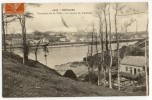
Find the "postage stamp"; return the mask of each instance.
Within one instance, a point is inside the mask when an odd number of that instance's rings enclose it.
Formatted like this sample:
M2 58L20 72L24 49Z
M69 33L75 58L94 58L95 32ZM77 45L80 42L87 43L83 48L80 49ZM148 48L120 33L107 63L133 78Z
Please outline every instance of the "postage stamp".
M24 3L5 3L5 9L4 9L6 14L23 14L24 12Z

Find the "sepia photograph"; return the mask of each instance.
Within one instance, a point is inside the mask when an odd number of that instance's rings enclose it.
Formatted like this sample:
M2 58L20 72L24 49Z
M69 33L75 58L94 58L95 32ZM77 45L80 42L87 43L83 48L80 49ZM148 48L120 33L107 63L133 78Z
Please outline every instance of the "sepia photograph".
M76 3L1 3L2 29L2 69L2 95L4 98L17 97L74 97L119 96L149 96L149 31L148 29L149 25L148 2L92 2L81 3Z

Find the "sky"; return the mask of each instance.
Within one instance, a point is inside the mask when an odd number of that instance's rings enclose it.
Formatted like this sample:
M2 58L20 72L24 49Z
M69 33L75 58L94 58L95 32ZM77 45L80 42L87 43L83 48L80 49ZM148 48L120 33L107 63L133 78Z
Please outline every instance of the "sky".
M26 12L29 12L33 13L34 18L30 19L26 19L26 23L27 33L30 33L36 30L41 31L52 31L61 32L59 31L68 32L75 32L79 29L81 29L85 31L89 31L92 29L91 24L94 23L95 25L95 29L98 33L99 27L99 20L97 16L96 18L95 11L95 3L50 3L46 3L44 4L40 4L38 7L36 6L26 4ZM148 12L146 5L146 3L137 3L130 2L132 3L122 3L120 4L124 6L123 12L124 15L127 9L132 8L144 13L134 15L126 16L119 16L117 17L118 21L117 23L119 32L121 30L121 26L123 26L125 21L129 21L132 17L135 21L136 20L130 27L129 26L127 32L132 32L136 31L136 24L137 26L137 31L145 31L146 29L147 22ZM8 25L8 34L14 32L14 31L17 33L21 33L21 28L19 22L13 22ZM116 5L112 3L111 4L110 8L111 22L112 28L112 32L115 32L114 25L114 17L115 11L113 7ZM69 28L65 27L61 19L61 15L62 16L68 27Z

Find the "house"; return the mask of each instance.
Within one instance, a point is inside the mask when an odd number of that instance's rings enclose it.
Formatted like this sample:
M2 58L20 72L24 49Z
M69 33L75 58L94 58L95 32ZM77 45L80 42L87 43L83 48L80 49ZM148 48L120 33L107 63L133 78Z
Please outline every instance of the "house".
M76 39L74 38L70 38L69 41L72 42L76 42Z
M22 38L13 38L12 40L12 44L22 44L22 40L23 42Z
M86 40L84 38L80 38L79 40L80 42L84 42Z
M30 41L31 44L36 44L41 40L32 40L34 41Z
M5 41L7 45L14 44L10 42L12 41L6 40Z
M128 57L124 57L120 63L120 72L124 73L120 76L126 76L124 75L133 76L138 76L138 75L143 73L144 72L145 64L145 57L143 56L126 56Z
M41 42L42 43L49 43L49 37L44 37Z
M64 38L60 38L60 42L65 42L66 40L66 38L62 37Z
M57 34L55 33L49 33L50 36L55 36Z
M81 37L80 39L79 37L79 42L86 42L87 40L87 38L85 37Z

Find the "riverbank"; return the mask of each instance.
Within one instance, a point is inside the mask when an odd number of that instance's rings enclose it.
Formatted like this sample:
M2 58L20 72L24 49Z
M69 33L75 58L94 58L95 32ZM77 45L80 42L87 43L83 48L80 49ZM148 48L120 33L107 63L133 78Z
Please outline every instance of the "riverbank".
M34 60L29 60L28 65L23 65L22 62L22 58L19 56L15 54L12 54L12 55L8 52L4 52L3 50L2 57L2 66L3 86L3 97L50 97L54 96L52 97L60 96L58 97L65 96L128 96L137 95L135 94L128 93L126 92L120 91L113 89L109 89L105 87L100 86L99 88L98 86L85 82L80 82L67 78L64 77L58 73L54 70L38 62L32 61Z
M55 48L54 47L56 48L57 47L66 47L79 46L84 46L89 44L92 42L59 42L55 43L49 43L48 46L49 47ZM119 40L120 43L125 42L123 43L128 42L135 42L140 41L145 39L140 38L138 39L129 39L131 40L127 39L128 40L124 39ZM22 48L22 45L18 44L14 45L12 45L12 48ZM38 45L36 44L31 44L30 47L35 47ZM114 43L117 43L117 41L111 41L112 45ZM10 45L7 45L6 48L9 49L10 47ZM41 46L45 44L46 43L42 43L42 44L39 45ZM97 44L100 44L100 42L97 42ZM96 42L92 43L95 44L96 44Z
M87 44L58 44L54 45L50 44L46 47L55 48L68 47L72 47L83 46L87 46ZM12 48L22 48L22 45L12 45L11 49ZM36 48L36 45L32 45L29 47ZM11 48L9 47L11 46L6 46L7 49ZM39 45L42 46L44 44Z
M62 75L64 75L64 73L68 70L72 70L75 74L78 78L79 77L84 74L88 74L88 67L85 62L81 61L76 61L74 62L70 62L65 64L57 65L54 67L57 72Z

